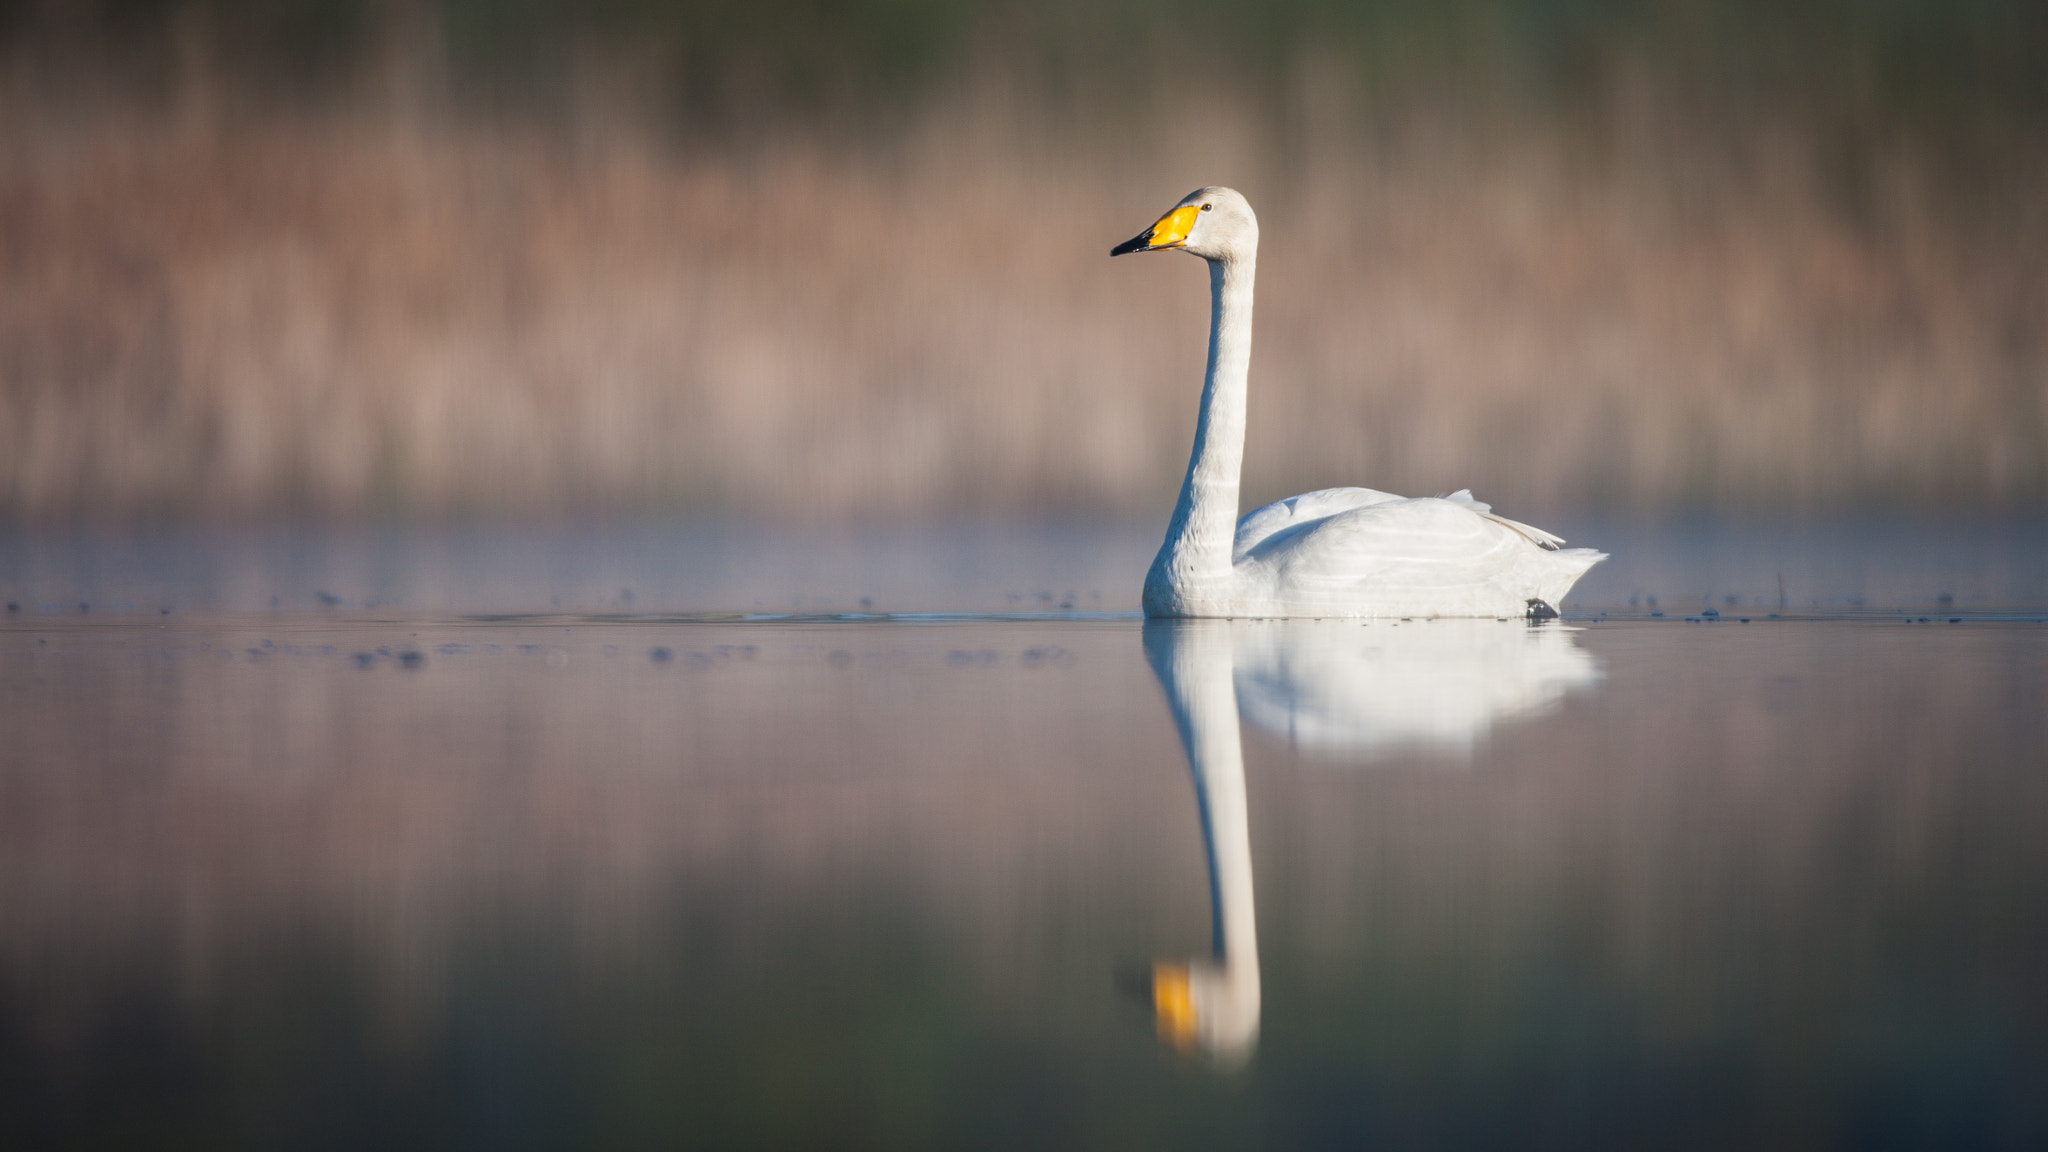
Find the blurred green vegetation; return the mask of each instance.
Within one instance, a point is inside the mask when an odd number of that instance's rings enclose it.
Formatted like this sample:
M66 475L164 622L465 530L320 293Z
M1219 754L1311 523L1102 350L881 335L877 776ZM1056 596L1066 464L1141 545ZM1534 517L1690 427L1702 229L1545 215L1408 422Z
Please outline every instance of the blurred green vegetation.
M172 76L195 34L212 48L212 64L230 81L271 98L331 96L407 37L429 36L442 48L456 92L482 104L545 111L568 97L579 54L632 57L655 74L654 86L682 123L699 126L752 121L764 110L785 115L867 115L924 95L972 70L994 66L1041 85L1147 83L1158 70L1196 64L1281 96L1305 52L1340 61L1362 93L1381 96L1416 88L1560 110L1589 110L1622 68L1647 69L1658 83L1684 90L1707 111L1745 115L1789 101L1884 131L1920 132L1981 142L2048 124L2048 5L2026 0L1092 0L310 0L7 0L0 4L0 34L10 52L53 51L106 58L146 85Z

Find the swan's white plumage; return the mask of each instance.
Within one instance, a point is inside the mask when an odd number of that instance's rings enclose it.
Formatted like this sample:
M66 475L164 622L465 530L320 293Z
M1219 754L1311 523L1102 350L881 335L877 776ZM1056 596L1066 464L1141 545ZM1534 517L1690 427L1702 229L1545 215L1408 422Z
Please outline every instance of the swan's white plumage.
M1602 554L1588 550L1547 548L1539 541L1550 536L1493 516L1469 499L1394 497L1284 526L1238 552L1234 565L1239 609L1229 615L1273 616L1522 616L1532 599L1553 605Z
M1236 520L1244 434L1258 227L1248 203L1230 188L1208 187L1190 194L1149 230L1111 253L1181 248L1210 262L1212 314L1207 373L1189 468L1166 538L1145 582L1144 607L1147 615L1249 617L1519 616L1537 600L1552 607L1603 554L1589 549L1563 549L1561 537L1497 515L1465 490L1443 497L1405 498L1365 488L1331 488L1275 502Z

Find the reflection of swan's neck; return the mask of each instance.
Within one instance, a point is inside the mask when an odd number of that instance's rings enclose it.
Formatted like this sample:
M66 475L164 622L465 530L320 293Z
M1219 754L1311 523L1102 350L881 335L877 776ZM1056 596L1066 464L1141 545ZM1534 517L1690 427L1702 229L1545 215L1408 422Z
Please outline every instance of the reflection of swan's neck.
M1227 716L1228 746L1211 743L1194 760L1194 771L1202 802L1206 841L1210 858L1213 912L1216 920L1213 943L1217 958L1240 993L1248 992L1255 1022L1259 995L1257 946L1252 862L1249 838L1248 805L1234 700Z
M1212 315L1206 376L1188 471L1164 542L1145 581L1144 607L1152 615L1189 615L1208 601L1227 599L1231 585L1232 555L1246 423L1246 400L1252 324L1255 252L1238 259L1210 261Z
M1148 631L1148 647L1186 748L1200 806L1209 865L1214 923L1212 964L1188 969L1185 978L1192 1037L1214 1056L1224 1060L1247 1058L1257 1037L1262 1004L1245 778L1233 676L1231 627L1226 623L1205 623L1180 625L1154 624Z

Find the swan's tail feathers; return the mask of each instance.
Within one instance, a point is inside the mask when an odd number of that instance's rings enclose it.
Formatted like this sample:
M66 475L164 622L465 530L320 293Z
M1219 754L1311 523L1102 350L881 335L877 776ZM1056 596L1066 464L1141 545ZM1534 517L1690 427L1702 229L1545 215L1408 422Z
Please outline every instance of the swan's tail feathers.
M1556 551L1565 543L1564 539L1546 531L1487 511L1483 513L1487 518L1503 525L1519 533L1546 550ZM1582 549L1572 551L1591 551ZM1603 558L1605 554L1596 554Z
M1558 549L1544 557L1548 564L1548 571L1545 575L1537 598L1552 606L1560 604L1566 594L1591 567L1608 558L1608 554L1589 548Z

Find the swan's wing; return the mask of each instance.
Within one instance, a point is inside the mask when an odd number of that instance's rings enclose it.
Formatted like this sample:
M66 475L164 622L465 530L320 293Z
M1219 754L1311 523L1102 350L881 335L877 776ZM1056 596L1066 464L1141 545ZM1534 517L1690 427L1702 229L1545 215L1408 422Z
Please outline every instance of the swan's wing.
M1490 505L1476 500L1469 489L1463 489L1442 498L1449 501L1463 503L1487 518L1517 532L1545 549L1552 550L1558 549L1565 543L1564 539L1546 531L1498 515L1491 511Z
M1266 505L1242 517L1238 523L1233 550L1233 560L1241 560L1262 542L1276 534L1302 524L1319 520L1354 509L1404 499L1396 495L1364 488L1345 487L1320 490L1292 497ZM1469 500L1468 491L1462 494Z
M1248 553L1248 559L1270 566L1283 577L1352 580L1422 586L1441 586L1486 581L1531 545L1526 537L1465 501L1442 498L1415 498L1377 502L1299 524L1270 536Z
M1376 502L1276 532L1248 551L1237 569L1284 614L1334 614L1459 616L1519 613L1527 597L1549 598L1564 566L1574 569L1564 587L1590 562L1543 548L1521 531L1462 500L1419 498Z

